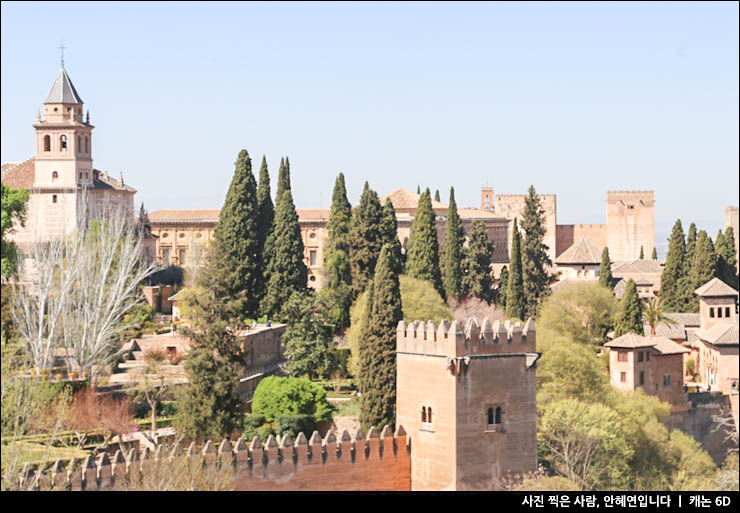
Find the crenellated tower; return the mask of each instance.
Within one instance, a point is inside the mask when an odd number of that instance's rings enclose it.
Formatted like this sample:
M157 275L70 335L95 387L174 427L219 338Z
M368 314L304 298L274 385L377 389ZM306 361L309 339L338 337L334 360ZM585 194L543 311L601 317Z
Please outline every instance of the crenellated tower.
M449 324L443 320L439 323L416 321L399 323L397 334L397 423L404 426L411 442L412 472L411 481L413 490L491 490L500 488L507 476L535 471L537 466L536 439L536 382L535 363L540 355L535 352L536 330L531 319L523 326L506 322L470 319L464 327L456 321Z

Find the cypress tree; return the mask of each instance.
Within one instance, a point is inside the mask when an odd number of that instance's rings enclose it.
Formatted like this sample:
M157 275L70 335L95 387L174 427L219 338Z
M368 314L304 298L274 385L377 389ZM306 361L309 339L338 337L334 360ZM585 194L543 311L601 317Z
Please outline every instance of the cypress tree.
M265 279L268 260L266 246L267 240L272 229L274 218L274 207L271 196L269 172L265 156L263 155L260 171L259 184L257 190L257 200L259 213L258 222L258 234L260 253L260 271L263 277L261 290L259 295L260 301L264 294Z
M289 165L287 157L281 159L278 176L277 189L275 202L275 206L279 204L280 196L285 190L291 189L290 176L290 172Z
M382 244L382 239L380 231L380 225L382 208L376 192L369 188L369 184L366 181L359 205L353 209L350 236L350 265L353 297L356 297L366 289L372 279L375 268Z
M431 204L431 195L428 187L420 198L416 210L407 249L406 273L411 277L429 281L445 300L445 291L442 283L439 262L439 246L437 238L436 221L436 216Z
M364 345L367 356L362 360L370 367L365 369L364 374L366 381L361 398L360 424L366 430L373 426L395 425L396 395L396 332L398 323L402 320L402 305L395 253L391 245L385 244L381 251L375 272L373 287L373 298Z
M417 194L421 195L419 194L421 194L420 185L417 185Z
M661 289L660 293L664 307L668 311L678 312L683 311L685 298L684 290L685 286L684 272L685 266L686 252L684 234L680 219L677 219L673 227L669 241L669 247L664 267L661 276Z
M498 301L500 306L505 309L506 307L506 297L508 285L508 278L509 274L507 266L503 266L500 273L498 291Z
M359 353L358 357L359 361L358 370L358 388L361 395L364 395L365 391L370 388L369 379L369 374L372 368L372 353L368 351L366 343L370 334L370 318L372 310L374 291L374 276L367 288L368 293L366 307L361 320L361 335L358 349Z
M657 251L656 247L653 247L651 258L653 260L658 260Z
M615 338L631 332L641 335L644 335L642 312L640 301L634 280L629 279L620 303L615 326Z
M679 294L681 298L681 309L675 311L688 311L694 301L694 288L692 288L691 273L696 254L697 232L697 228L695 224L691 222L686 239L686 249L679 288Z
M643 247L641 244L639 258L640 260L644 259L644 252Z
M145 210L143 201L140 206L140 209L136 224L137 232L144 235L151 233L151 224L150 220L148 216L148 212Z
M326 277L327 289L331 291L335 302L341 310L341 314L337 320L341 327L349 326L349 310L352 300L350 258L350 236L352 213L350 204L347 198L344 176L341 172L336 179L333 193L331 210L327 226L328 236L324 248L324 273Z
M525 207L522 218L522 228L524 232L524 239L522 245L522 270L525 304L525 316L530 317L536 317L540 303L550 292L550 276L547 272L547 267L553 265L547 253L548 248L543 242L545 233L544 220L544 210L533 186L530 186L525 202Z
M304 260L304 250L298 218L290 189L285 189L280 196L275 215L273 234L273 255L269 265L269 278L265 296L262 302L262 313L274 318L280 315L281 308L294 292L306 291L307 283L307 270Z
M506 301L506 312L508 316L520 319L524 318L526 311L522 274L521 237L517 225L517 219L514 218L512 237L511 254Z
M215 236L211 245L215 246L214 251L208 254L220 254L218 259L213 255L215 265L206 266L206 272L201 275L202 282L206 287L211 281L221 280L224 288L219 292L227 296L220 299L233 302L232 313L241 320L247 317L254 317L258 312L259 298L262 276L260 265L259 218L257 199L257 186L251 168L251 162L247 150L241 150L235 165L235 172L215 229Z
M717 276L723 281L733 288L738 289L738 275L736 269L736 252L733 227L729 226L722 237L718 236L716 243L717 263Z
M435 195L435 201L440 202L441 202L439 190L436 190Z
M385 202L381 213L380 230L382 245L387 244L391 245L399 267L396 271L400 276L403 267L400 242L398 238L397 221L394 206L388 197Z
M613 290L614 286L612 273L611 268L612 263L611 263L609 254L608 247L604 247L602 251L601 263L600 267L599 278L599 283L600 285Z
M493 282L490 266L494 245L488 238L487 232L483 223L476 221L472 224L468 245L464 250L464 256L461 267L462 271L461 287L463 296L480 298L490 304L493 299Z
M697 235L696 246L693 264L689 276L689 288L692 292L709 281L716 276L717 262L717 257L711 239L704 230L700 230ZM699 301L694 293L693 296L687 303L687 312L699 312Z
M465 240L464 232L460 218L458 214L454 193L454 188L451 186L446 227L446 232L442 256L441 268L445 291L448 298L452 298L459 300L463 291L462 281L463 277L462 263L463 259L463 247ZM485 249L482 245L478 250ZM490 264L490 255L488 264Z

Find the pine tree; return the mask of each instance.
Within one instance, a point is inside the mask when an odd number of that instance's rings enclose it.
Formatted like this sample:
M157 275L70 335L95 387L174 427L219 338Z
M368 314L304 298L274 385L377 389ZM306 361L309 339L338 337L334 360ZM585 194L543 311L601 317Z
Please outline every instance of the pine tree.
M463 272L462 268L463 264L463 248L465 240L464 232L460 218L458 214L454 193L454 188L451 187L447 218L445 239L442 254L441 268L445 291L448 298L452 298L459 300L463 292ZM485 247L481 247L477 250L486 249ZM473 268L469 270L473 273ZM490 255L488 263L490 264Z
M269 172L265 156L263 156L260 171L259 184L257 190L257 201L259 213L258 222L258 234L260 253L260 271L263 277L259 297L260 301L264 295L264 287L266 283L265 277L268 260L265 247L269 236L272 230L274 218L274 206L271 197Z
M435 201L440 202L441 202L439 190L436 190L435 195Z
M501 270L499 278L499 282L497 292L497 303L500 308L505 309L506 307L506 297L508 286L508 280L509 274L507 266L504 265Z
M641 244L639 258L641 260L645 259L644 258L644 250L642 245Z
M552 263L547 253L548 248L543 242L545 233L544 220L544 210L533 186L530 186L525 202L525 207L522 218L522 228L524 232L524 237L522 245L522 270L525 304L525 316L535 318L540 304L550 293L550 276L546 270Z
M466 297L476 297L485 301L490 304L494 297L493 280L490 265L494 247L493 243L489 240L487 232L483 223L474 220L469 238L468 245L464 250L464 256L461 266L462 276L461 285L462 295Z
M715 245L717 256L717 277L733 288L738 289L738 275L736 269L736 253L733 227L729 226L722 237L718 236Z
M631 332L644 336L643 320L642 309L634 280L628 279L624 293L621 299L615 325L615 338Z
M445 300L446 296L442 282L439 264L439 248L436 225L436 216L431 204L431 195L428 187L420 198L416 210L407 249L406 273L410 277L429 281Z
M677 219L673 227L669 241L669 247L664 267L661 276L661 289L660 294L662 298L662 302L667 311L679 312L683 311L685 298L684 288L685 284L684 274L686 253L684 234L680 219Z
M380 228L382 208L376 192L369 188L369 184L366 181L359 205L352 210L352 224L350 234L350 264L353 296L355 298L365 290L372 279L382 245L382 239Z
M341 172L336 179L333 193L331 210L327 226L328 236L324 248L324 273L326 277L326 287L331 293L341 313L338 319L339 327L345 327L349 325L349 310L352 300L350 257L350 234L352 218L351 206L347 198L344 176Z
M517 225L517 219L514 217L512 236L511 254L506 297L506 312L508 316L520 319L523 319L526 313L526 309L522 275L521 238Z
M398 264L392 247L386 243L381 251L375 273L373 285L373 297L364 344L366 355L362 360L368 368L363 371L366 380L361 398L360 424L366 430L373 426L395 425L396 393L396 332L398 323L402 320L402 306L399 281L396 271Z
M656 247L653 247L651 258L653 260L658 260L657 251Z
M218 259L205 267L200 279L206 287L212 281L220 280L224 285L221 291L226 297L222 299L234 302L232 312L240 320L249 317L255 317L258 312L259 292L261 288L262 273L260 267L259 217L257 201L257 186L251 168L251 162L247 150L241 150L235 165L235 172L215 229L215 236L210 245L215 247L209 254L218 254Z
M401 245L398 236L396 213L390 198L387 197L381 213L380 230L382 245L387 244L391 245L399 267L396 271L399 276L403 271L403 267L401 249Z
M717 258L713 244L710 238L704 230L700 230L697 236L695 254L693 263L689 277L689 285L692 292L709 281L716 276L717 264ZM698 298L695 294L687 304L686 312L699 312L699 303Z
M609 254L608 247L604 247L602 251L601 262L599 276L599 283L600 285L613 290L614 287L612 271L611 270L612 263L611 263Z
M307 284L307 270L304 260L304 247L298 218L290 189L286 189L281 193L275 216L273 234L273 257L269 264L269 278L265 296L262 302L262 313L274 318L279 315L282 307L294 292L305 291Z

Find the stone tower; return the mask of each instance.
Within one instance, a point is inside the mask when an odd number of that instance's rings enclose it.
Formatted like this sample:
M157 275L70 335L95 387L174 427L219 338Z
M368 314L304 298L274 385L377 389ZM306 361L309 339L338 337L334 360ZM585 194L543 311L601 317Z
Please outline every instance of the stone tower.
M626 262L638 259L642 246L645 258L650 258L654 245L654 191L607 191L607 247L609 248L610 258L613 262Z
M537 465L535 363L539 356L535 351L535 327L530 319L523 328L518 324L483 321L480 327L475 319L470 319L464 329L456 322L441 321L438 326L433 322L399 323L397 334L397 425L403 425L411 441L412 490L490 490L498 488L508 475L535 471Z
M494 206L494 201L493 188L489 187L483 187L481 191L481 209L488 210L493 210Z

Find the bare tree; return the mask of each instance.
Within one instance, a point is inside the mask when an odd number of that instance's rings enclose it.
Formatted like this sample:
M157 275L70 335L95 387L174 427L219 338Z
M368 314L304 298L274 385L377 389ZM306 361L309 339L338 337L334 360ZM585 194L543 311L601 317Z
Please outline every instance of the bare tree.
M84 194L81 202L82 220L72 234L33 244L25 257L25 268L30 270L28 281L15 287L13 317L19 329L20 336L32 354L35 368L39 371L52 365L55 348L65 348L68 369L92 376L93 372L114 360L120 349L119 334L129 327L123 321L124 315L144 299L139 290L139 283L158 269L157 264L146 264L141 257L141 232L136 230L123 209L110 207L98 209L98 216L89 224L83 221L88 218Z

